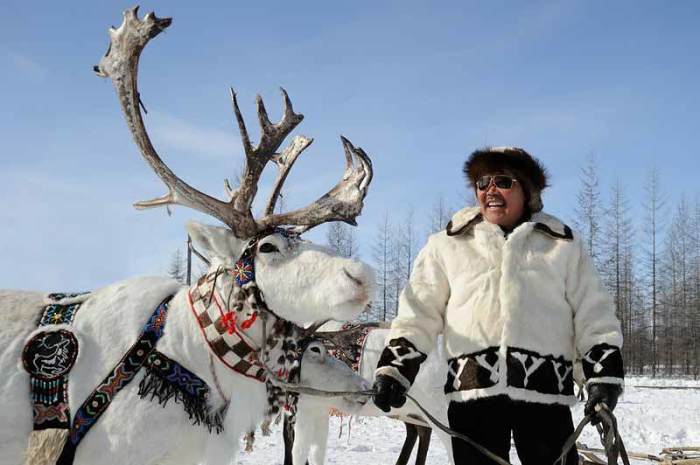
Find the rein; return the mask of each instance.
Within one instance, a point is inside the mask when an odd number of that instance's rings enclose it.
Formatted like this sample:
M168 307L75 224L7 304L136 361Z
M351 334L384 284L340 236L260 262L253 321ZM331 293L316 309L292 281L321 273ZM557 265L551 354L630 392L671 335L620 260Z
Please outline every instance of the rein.
M607 455L607 465L616 465L618 456L622 459L624 465L630 465L626 449L618 431L616 418L604 402L596 405L596 414L602 421L602 426L599 422L596 426ZM415 399L409 394L405 394L433 424L447 434L468 443L489 458L500 465L511 465L510 463L465 435L451 429L442 423ZM293 392L322 397L357 396L374 396L375 390L357 391L327 391L285 382L280 380L281 386ZM568 453L575 445L585 426L593 421L593 415L587 415L581 421L575 430L565 441L561 454L555 461L553 465L563 465Z

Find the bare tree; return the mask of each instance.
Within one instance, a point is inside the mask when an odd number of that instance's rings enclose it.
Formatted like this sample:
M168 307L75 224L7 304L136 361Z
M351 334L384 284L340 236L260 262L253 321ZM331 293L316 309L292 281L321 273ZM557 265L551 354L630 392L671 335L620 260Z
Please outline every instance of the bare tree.
M328 225L326 236L328 246L338 254L343 257L350 258L358 258L358 241L357 241L355 229L351 226L341 222L333 222Z
M651 316L651 365L652 377L656 376L658 363L657 342L657 324L659 296L659 282L658 269L661 234L663 228L662 219L662 213L665 203L660 187L659 173L655 165L648 173L644 187L645 195L643 205L645 216L642 230L644 246L643 250L645 274L648 292L647 299Z
M452 213L450 207L448 207L442 194L439 194L432 207L430 218L430 234L435 233L444 229L451 218Z
M413 263L417 252L417 235L415 229L414 209L410 208L404 217L404 221L400 228L399 235L401 239L401 245L400 250L402 258L402 267L401 267L405 281L407 282L413 267Z
M186 279L186 265L183 256L182 252L179 247L178 249L176 249L171 258L170 264L167 272L168 276L177 281L184 284Z
M375 241L372 248L374 264L377 272L377 293L373 308L374 316L386 321L387 313L391 306L391 283L390 281L392 269L392 239L391 241L392 230L388 211L385 211L376 231L375 237Z
M403 225L397 224L392 228L390 240L390 247L389 286L389 297L388 301L390 306L388 313L389 319L393 319L398 314L398 306L400 294L406 282L405 275L405 263L403 260L403 254L402 250L404 246L403 241L402 234Z
M700 196L696 196L692 215L690 232L691 262L691 294L692 292L690 307L691 316L690 327L690 334L692 341L692 346L694 362L693 375L696 380L700 375L700 275Z
M580 177L580 187L577 195L577 199L575 211L574 225L584 237L588 252L596 265L600 270L599 238L600 230L600 217L601 201L600 196L598 170L595 156L592 152L588 157L585 165L581 168Z
M633 253L634 233L629 214L629 205L618 177L612 186L603 224L603 234L600 248L602 252L600 264L603 278L607 287L614 297L616 313L622 324L623 335L627 343L623 347L625 358L628 364L633 365L636 354L634 346L628 342L632 341L633 328L632 309L633 293L632 284L634 280Z

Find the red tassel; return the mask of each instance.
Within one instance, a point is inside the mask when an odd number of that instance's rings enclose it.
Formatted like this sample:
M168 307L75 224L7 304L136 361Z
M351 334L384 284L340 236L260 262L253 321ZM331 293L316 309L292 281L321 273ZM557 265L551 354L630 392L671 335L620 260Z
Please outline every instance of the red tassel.
M236 315L234 311L229 311L222 316L222 323L226 328L229 335L232 335L235 331L235 327Z
M257 318L257 312L254 312L251 317L243 321L241 325L241 328L245 330L249 329L255 322Z

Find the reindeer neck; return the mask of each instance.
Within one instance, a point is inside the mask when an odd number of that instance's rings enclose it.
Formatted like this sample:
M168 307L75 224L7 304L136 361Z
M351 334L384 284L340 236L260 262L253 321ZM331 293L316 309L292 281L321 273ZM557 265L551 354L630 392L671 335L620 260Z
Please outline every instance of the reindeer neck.
M261 382L265 380L265 371L260 362L260 350L264 345L265 334L270 334L276 318L264 308L260 308L260 298L255 294L254 281L243 287L239 286L231 287L230 276L217 271L204 276L187 291L187 303L191 314L194 318L194 326L199 329L201 345L207 347L215 360L234 372Z

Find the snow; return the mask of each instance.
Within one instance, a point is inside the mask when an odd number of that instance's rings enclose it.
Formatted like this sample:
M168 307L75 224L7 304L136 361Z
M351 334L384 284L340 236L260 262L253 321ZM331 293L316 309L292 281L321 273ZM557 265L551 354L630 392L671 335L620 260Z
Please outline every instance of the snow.
M627 377L625 391L615 411L618 420L621 436L629 452L641 452L659 454L662 448L676 446L700 446L700 380L651 378L647 377ZM357 465L394 464L399 454L406 433L403 424L385 417L377 418L331 418L326 464L341 465ZM281 425L272 426L272 434L265 438L257 431L254 451L250 453L240 452L239 465L267 464L276 465L283 463L283 447L281 435ZM433 434L426 465L440 465L448 463L447 455L439 439ZM578 441L594 448L601 447L595 428L588 426ZM583 403L578 403L572 410L575 425L583 418ZM635 386L649 386L668 387L672 386L693 387L699 389L648 389ZM513 447L510 461L515 465L520 465ZM414 464L415 451L409 463Z

